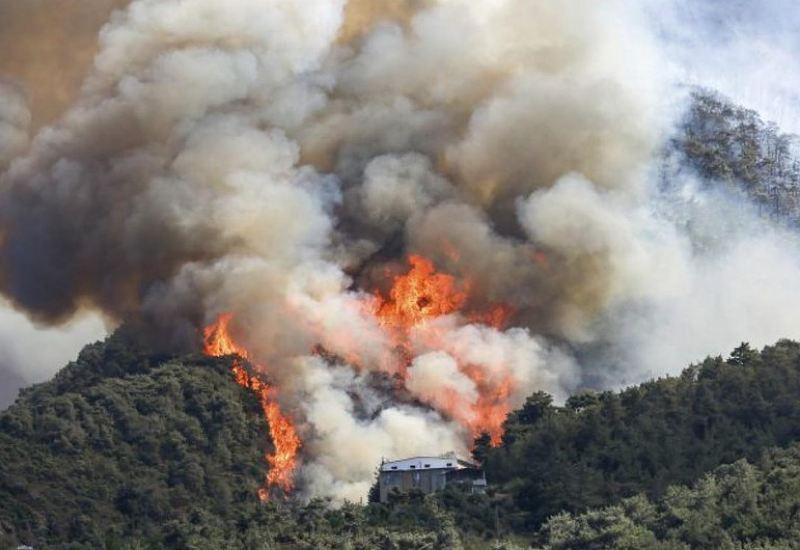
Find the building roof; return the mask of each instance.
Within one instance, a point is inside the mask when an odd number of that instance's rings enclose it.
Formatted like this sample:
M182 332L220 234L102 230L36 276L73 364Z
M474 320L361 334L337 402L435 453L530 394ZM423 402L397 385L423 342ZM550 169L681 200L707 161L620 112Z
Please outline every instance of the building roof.
M382 472L398 471L443 469L446 470L475 469L480 469L479 465L471 463L467 461L458 459L454 453L440 456L422 456L383 462L380 468Z

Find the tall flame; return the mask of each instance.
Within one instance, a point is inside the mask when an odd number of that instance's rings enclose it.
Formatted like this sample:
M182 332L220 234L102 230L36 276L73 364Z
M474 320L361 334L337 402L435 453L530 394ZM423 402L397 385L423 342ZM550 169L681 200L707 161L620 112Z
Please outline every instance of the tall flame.
M410 270L393 278L391 287L386 296L376 293L364 303L365 314L374 316L399 353L403 367L399 374L402 380L407 380L409 368L413 361L414 341L428 349L444 351L456 360L459 371L473 381L479 396L472 402L464 403L458 394L450 392L437 398L434 407L465 427L473 438L488 433L492 445L500 445L504 422L510 410L508 402L516 383L511 375L487 377L482 369L459 356L459 351L448 345L444 331L429 321L455 313L468 322L501 328L506 325L512 309L504 305L497 305L486 311L464 311L473 284L468 280L460 281L451 275L437 272L432 260L412 254L408 259ZM294 474L301 442L291 418L283 412L276 398L276 389L245 368L243 360L253 360L246 348L235 341L230 330L234 315L226 312L204 330L204 352L210 356L238 356L233 363L232 371L237 383L258 395L264 416L268 423L275 450L265 455L269 468L264 485L259 491L259 497L265 501L273 488L277 487L288 493L294 489ZM346 358L359 365L359 357ZM264 368L256 364L256 372L264 372Z
M410 267L409 272L394 277L388 298L376 293L373 311L379 322L389 333L405 360L404 368L409 368L412 358L410 341L412 333L429 348L445 351L457 361L460 371L474 382L479 393L477 401L466 405L459 403L457 394L451 393L436 401L443 412L468 428L473 437L489 434L492 446L499 446L504 432L503 424L510 411L508 400L515 383L510 375L491 381L487 380L480 370L458 356L457 350L448 348L442 338L441 331L425 322L450 314L461 313L470 323L488 325L499 329L505 326L511 313L511 308L505 305L497 305L485 312L462 312L473 284L469 281L458 282L452 275L438 273L430 260L419 255L411 255L408 259ZM400 376L407 376L403 370Z
M459 288L453 276L436 273L433 263L424 257L413 255L408 259L411 269L407 274L396 276L387 301L378 296L379 306L377 310L377 316L382 325L403 328L410 328L426 320L455 312L463 306L467 298L470 284L466 283Z
M236 382L241 386L251 390L258 395L264 416L267 421L275 451L264 455L269 467L264 486L257 492L262 501L268 500L270 488L278 487L288 494L294 489L294 474L297 464L297 456L301 442L290 417L283 413L276 399L275 389L262 381L255 375L249 374L241 361L238 359L234 361L232 369ZM234 317L228 313L219 316L215 323L204 329L204 351L207 355L217 357L231 355L237 355L243 359L248 359L249 355L246 349L235 342L229 333L229 326Z

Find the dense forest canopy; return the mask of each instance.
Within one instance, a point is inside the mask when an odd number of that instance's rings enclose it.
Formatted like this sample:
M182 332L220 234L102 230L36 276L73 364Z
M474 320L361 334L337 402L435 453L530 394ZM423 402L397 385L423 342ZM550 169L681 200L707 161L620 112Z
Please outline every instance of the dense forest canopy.
M800 489L800 445L795 444L788 449L765 451L759 460L753 463L743 460L723 466L704 476L692 486L671 486L656 500L642 494L624 500L618 504L578 515L562 513L551 518L538 534L542 550L642 549L671 550L698 548L739 549L746 550L795 548L799 538L797 496Z
M680 376L656 380L619 392L581 393L558 407L547 394L535 394L509 418L503 444L494 450L479 440L475 453L485 462L491 488L487 495L469 495L454 487L432 497L412 494L385 505L351 503L337 509L318 499L307 504L277 499L262 505L255 496L263 475L265 447L270 445L254 396L233 381L228 358L155 356L145 352L120 333L103 343L90 346L52 381L26 390L12 407L0 416L0 545L26 544L49 548L343 548L483 548L496 543L500 549L532 544L550 548L634 548L648 541L662 541L666 548L705 548L709 541L786 541L797 512L795 487L800 469L800 453L772 451L800 440L800 344L784 340L759 352L743 344L726 359L710 358L685 370ZM729 487L753 492L750 504L742 504ZM747 524L725 518L747 515ZM707 523L707 515L719 514L716 523Z
M683 371L680 376L653 381L620 392L586 393L574 396L558 408L546 394L536 394L509 418L503 446L497 449L478 449L485 454L488 475L500 491L508 494L521 527L532 529L559 511L580 511L641 493L660 497L669 485L690 483L720 464L732 463L741 458L756 459L764 448L786 445L800 439L800 370L800 345L786 340L757 353L745 344L735 350L729 359L710 358Z

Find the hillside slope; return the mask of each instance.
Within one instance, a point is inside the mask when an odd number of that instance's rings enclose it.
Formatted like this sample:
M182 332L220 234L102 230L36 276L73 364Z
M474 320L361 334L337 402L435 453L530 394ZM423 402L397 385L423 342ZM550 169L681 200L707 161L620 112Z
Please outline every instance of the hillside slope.
M567 513L557 515L546 523L540 535L543 550L599 550L603 549L634 550L645 548L654 550L703 549L711 548L748 550L797 548L800 537L798 498L800 491L800 445L795 445L786 450L770 450L753 464L743 460L719 468L704 477L692 487L671 486L662 497L654 501L643 495L624 500L620 504L574 516Z
M25 390L0 421L0 549L24 543L39 548L73 549L240 548L484 548L499 536L561 549L574 547L564 542L593 536L585 525L603 532L587 548L615 547L602 525L619 528L607 515L635 523L646 519L628 514L630 507L661 510L678 495L689 503L697 501L680 486L695 483L715 468L745 458L755 462L770 448L786 447L800 440L800 344L785 340L758 353L743 344L726 360L712 357L674 377L654 381L619 392L576 395L560 408L545 394L535 394L509 420L503 446L491 450L481 441L475 452L486 461L491 487L489 495L466 495L454 489L429 497L414 496L388 505L347 505L333 511L322 501L260 503L255 495L263 479L268 437L255 397L232 381L229 360L194 356L180 357L156 356L140 351L120 333L104 343L89 346L51 382ZM691 540L665 530L674 523L662 518L641 528L662 540ZM763 519L773 513L763 508L742 510L740 521L754 521L760 537L770 527ZM797 513L796 498L783 490L774 504L783 519ZM684 507L681 526L703 519L704 509ZM753 490L774 494L762 483ZM720 526L713 536L719 538L728 526ZM594 509L585 516L563 515ZM710 483L701 480L698 491Z
M757 112L739 106L713 91L704 89L694 89L690 95L689 105L670 143L663 177L667 188L675 181L680 181L676 174L688 169L698 173L706 185L718 187L749 198L761 214L795 228L800 227L800 160L797 136L783 133L775 123L763 121Z
M618 392L590 393L574 396L562 407L554 406L549 396L537 393L509 418L504 443L499 449L478 448L478 454L487 461L487 474L498 490L513 502L508 507L509 522L513 529L534 530L550 517L562 511L579 512L593 507L604 506L640 493L658 497L671 485L691 483L716 467L744 458L755 460L765 448L786 446L800 440L800 343L782 341L759 352L742 345L726 360L712 357L683 371L682 375L653 381Z
M264 474L263 452L268 438L256 399L232 380L229 362L199 357L183 358L157 357L139 352L119 334L104 343L87 346L76 361L61 371L53 381L23 391L18 401L0 416L0 547L8 547L10 541L47 546L66 541L80 541L98 547L112 539L151 535L153 531L200 510L230 520L240 516L246 508L257 505L256 493Z
M413 498L390 508L363 507L352 503L334 510L324 501L273 500L262 505L257 496L266 468L264 451L272 451L257 397L234 382L230 358L156 356L139 348L119 332L105 342L86 346L77 360L60 371L52 381L24 390L17 402L0 415L0 546L3 550L23 544L39 549L98 550L223 549L326 548L462 548L461 538L451 518L434 499Z

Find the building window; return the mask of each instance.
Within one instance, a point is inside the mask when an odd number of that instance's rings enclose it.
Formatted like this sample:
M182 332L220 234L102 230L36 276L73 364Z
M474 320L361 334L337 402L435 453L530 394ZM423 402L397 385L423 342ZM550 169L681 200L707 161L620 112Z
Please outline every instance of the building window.
M425 464L424 467L426 468L430 468L430 464Z
M393 470L397 470L397 466L392 466L391 469Z
M448 461L447 466L452 466L452 464L453 463L449 462Z
M410 468L412 469L416 469L416 466L415 465L411 465Z

